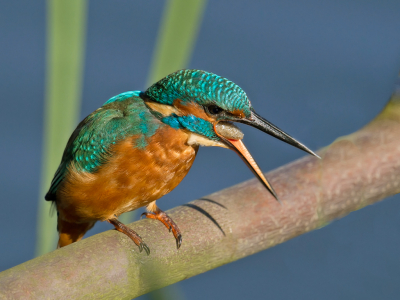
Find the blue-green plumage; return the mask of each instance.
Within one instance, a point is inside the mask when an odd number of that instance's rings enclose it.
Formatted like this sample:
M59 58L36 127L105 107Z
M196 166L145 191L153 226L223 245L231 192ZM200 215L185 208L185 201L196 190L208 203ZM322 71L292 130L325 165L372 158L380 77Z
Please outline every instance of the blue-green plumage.
M137 147L142 148L146 147L146 138L154 134L157 127L150 119L158 115L150 113L140 96L141 91L129 91L110 98L105 104L82 121L72 135L67 145L60 165L52 182L49 192L45 197L49 200L53 199L58 186L63 179L68 166L73 162L79 171L93 172L98 167L105 162L110 154L108 150L110 146L127 136L137 134L141 135L137 142ZM172 105L175 99L180 99L185 103L194 102L203 105L215 104L227 111L241 110L247 117L251 114L250 109L250 103L245 92L238 86L231 81L215 74L199 70L181 70L167 76L152 86L144 92L144 96L163 104ZM186 116L173 115L161 118L162 122L176 129L185 129L203 135L212 140L220 140L213 130L213 126L210 122L192 115Z
M110 146L114 144L128 136L139 135L135 147L141 148L145 148L147 144L146 139L154 134L158 127L160 127L160 122L151 114L141 98L139 97L140 91L126 92L113 97L102 106L87 117L80 123L71 136L65 149L61 163L56 172L49 191L46 196L46 200L54 200L57 189L59 185L62 181L70 164L73 163L77 171L84 172L95 172L98 167L105 163L112 154L109 150Z
M245 92L237 85L231 81L215 74L199 70L180 70L165 77L150 87L145 93L146 96L160 103L171 105L175 99L180 99L185 102L195 102L201 105L206 105L215 104L227 111L232 111L239 110L243 112L247 118L251 113L250 109L251 107L250 102Z
M199 146L217 146L231 149L237 152L267 189L278 199L276 194L241 141L243 134L231 122L241 122L257 128L290 144L313 154L313 152L255 113L245 92L238 86L225 78L208 72L197 70L181 70L167 76L148 88L145 92L135 91L126 92L111 98L81 122L70 137L46 198L55 201L58 213L59 248L78 240L99 220L106 220L115 226L117 230L126 234L142 249L150 251L137 234L118 221L118 215L146 205L148 212L145 217L161 220L173 233L179 249L182 239L179 228L169 217L156 206L155 201L176 187L188 172L194 160Z
M193 115L183 116L178 116L175 114L171 114L170 116L162 118L161 121L166 124L176 129L186 129L192 132L205 136L210 139L215 140L219 140L219 138L214 131L213 126L211 123L203 119L197 117Z

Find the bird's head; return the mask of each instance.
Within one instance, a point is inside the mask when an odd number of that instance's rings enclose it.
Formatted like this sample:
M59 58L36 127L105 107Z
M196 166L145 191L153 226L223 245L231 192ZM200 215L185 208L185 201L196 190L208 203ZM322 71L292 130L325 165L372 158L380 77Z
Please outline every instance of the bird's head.
M252 126L289 144L318 157L315 153L268 121L257 114L254 110L245 92L237 85L231 81L215 74L199 70L180 70L165 77L146 90L142 96L148 106L161 121L174 128L186 130L189 134L188 143L206 146L218 146L235 150L258 178L278 201L278 197L272 187L268 182L242 142L243 134L232 122L239 122Z

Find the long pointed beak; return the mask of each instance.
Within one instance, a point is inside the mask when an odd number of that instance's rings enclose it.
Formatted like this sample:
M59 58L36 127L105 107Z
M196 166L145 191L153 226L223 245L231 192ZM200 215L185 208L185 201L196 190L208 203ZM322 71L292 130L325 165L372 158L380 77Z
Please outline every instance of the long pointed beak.
M248 119L238 119L234 121L242 123L249 125L258 129L268 134L285 142L310 154L318 158L320 158L319 156L307 147L274 125L256 113L252 109L252 116Z
M262 172L253 158L243 143L241 139L243 136L239 130L240 134L235 133L239 136L239 139L235 139L231 137L226 137L219 132L215 127L214 129L217 134L222 140L226 146L235 151L242 159L254 174L259 180L267 189L274 197L280 204L281 202L272 186L264 176ZM230 127L234 129L236 127Z

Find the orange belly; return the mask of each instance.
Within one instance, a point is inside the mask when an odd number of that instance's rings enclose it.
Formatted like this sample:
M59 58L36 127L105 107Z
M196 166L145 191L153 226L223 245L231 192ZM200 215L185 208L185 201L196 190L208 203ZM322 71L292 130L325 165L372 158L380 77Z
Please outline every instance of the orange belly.
M111 150L113 154L109 160L94 173L78 172L73 165L69 168L67 175L57 192L57 208L61 218L70 222L81 223L96 220L106 220L126 212L134 210L160 198L175 188L186 175L192 165L198 149L198 146L190 146L186 143L188 136L185 132L165 126L158 130L148 141L148 145L142 150L134 147L139 136L132 136L114 145Z

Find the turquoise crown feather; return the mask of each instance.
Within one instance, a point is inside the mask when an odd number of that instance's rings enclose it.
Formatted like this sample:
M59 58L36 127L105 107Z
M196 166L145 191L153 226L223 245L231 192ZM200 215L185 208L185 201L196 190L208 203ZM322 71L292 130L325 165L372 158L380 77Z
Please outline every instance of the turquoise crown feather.
M241 110L248 118L251 114L251 104L245 92L237 85L231 81L225 78L209 72L193 69L185 69L170 74L148 88L145 92L145 96L159 103L171 105L175 99L180 99L183 101L193 101L201 105L206 105L213 104L217 105L223 109L229 111Z

